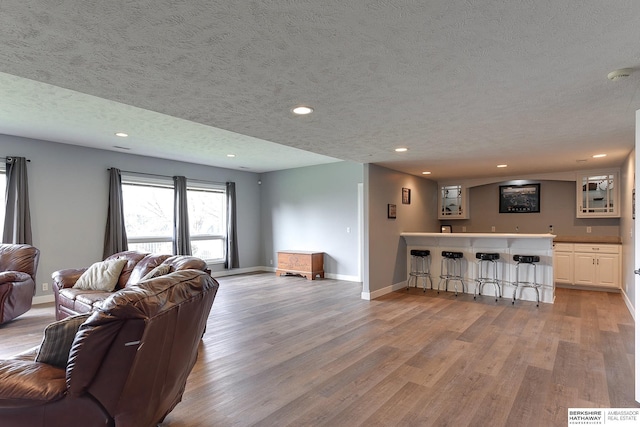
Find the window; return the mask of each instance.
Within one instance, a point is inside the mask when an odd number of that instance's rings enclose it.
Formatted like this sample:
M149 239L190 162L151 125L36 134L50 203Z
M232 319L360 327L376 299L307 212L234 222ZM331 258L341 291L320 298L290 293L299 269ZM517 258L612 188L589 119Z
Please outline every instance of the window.
M187 183L187 201L189 212L189 228L192 254L206 260L224 261L225 255L226 227L226 195L224 187L209 185Z
M129 249L157 253L172 253L174 201L173 180L166 178L151 178L147 176L122 175L124 217ZM226 196L224 186L206 183L187 183L187 198L191 246L192 254L210 262L223 262L225 257L226 225Z

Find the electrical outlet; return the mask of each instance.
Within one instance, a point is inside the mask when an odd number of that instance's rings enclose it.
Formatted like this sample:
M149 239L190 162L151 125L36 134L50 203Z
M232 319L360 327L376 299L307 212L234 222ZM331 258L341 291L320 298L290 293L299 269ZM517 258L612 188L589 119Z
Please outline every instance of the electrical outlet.
M587 226L586 228L586 232L589 233L593 232L592 231L592 227L591 226Z
M496 227L494 226L492 226L491 229L492 232L495 232L496 231Z
M269 264L270 263L271 266L273 264L273 260L270 260Z
M49 287L49 284L47 283L43 283L42 286L42 290L44 291L48 291Z
M463 226L462 229L463 232L466 232L467 231L467 227L465 226Z

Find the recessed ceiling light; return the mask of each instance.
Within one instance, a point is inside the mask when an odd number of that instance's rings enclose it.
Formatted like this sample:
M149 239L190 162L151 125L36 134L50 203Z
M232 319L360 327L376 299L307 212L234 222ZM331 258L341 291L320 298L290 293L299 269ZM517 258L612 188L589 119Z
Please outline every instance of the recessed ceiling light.
M122 132L118 132L114 134L116 135L116 136L124 138L130 136L126 133Z
M295 107L291 110L294 114L301 115L306 115L310 114L315 110L311 107L307 106L297 106L299 107Z
M234 154L227 154L227 157L232 158L236 157L236 155Z
M433 172L427 171L422 172L423 175L429 175Z
M500 164L496 166L499 168L506 168L507 166L507 164Z
M619 69L611 72L606 76L610 80L615 81L621 78L628 77L629 77L633 70L630 68L623 68L625 69Z
M408 151L408 149L404 147L398 147L400 148L396 148L395 151L398 152L404 152Z
M608 155L606 154L598 154L591 156L594 158L600 158L605 157Z

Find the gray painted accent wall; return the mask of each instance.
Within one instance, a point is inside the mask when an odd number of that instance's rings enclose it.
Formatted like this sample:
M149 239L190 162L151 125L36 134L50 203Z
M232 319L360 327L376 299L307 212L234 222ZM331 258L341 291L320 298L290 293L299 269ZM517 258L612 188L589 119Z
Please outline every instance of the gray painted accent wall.
M495 233L516 233L516 226L519 233L549 233L549 225L553 225L554 234L565 236L619 236L620 230L620 218L576 218L576 182L570 181L529 180L530 183L540 183L540 213L499 213L499 186L511 183L509 181L478 186L469 188L469 219L442 221L443 224L451 224L454 232L464 232L462 227L466 227L466 232L491 232L491 227L495 226ZM593 229L589 235L586 231L588 225Z
M263 265L276 267L277 261L277 252L283 250L299 250L325 252L324 263L325 272L331 277L349 280L359 280L358 264L358 185L363 179L363 165L349 162L340 162L329 164L265 173L261 175L260 195L262 210L262 253Z
M31 218L35 246L40 249L41 255L37 275L37 296L50 295L51 291L43 293L41 285L45 282L50 283L52 273L58 269L84 267L101 260L106 220L108 181L107 168L114 167L124 170L169 176L182 175L192 179L218 182L235 181L237 190L239 255L241 268L261 265L259 242L260 234L260 199L257 174L253 173L121 153L4 135L0 135L0 156L22 156L31 160L28 166ZM222 265L212 265L212 271L223 269Z
M439 223L437 219L437 183L427 179L409 175L379 166L370 164L365 166L365 229L368 236L365 241L365 282L363 292L375 296L381 291L406 280L407 272L406 244L400 236L401 232L439 232ZM411 204L402 204L402 188L411 188ZM396 220L387 218L387 204L396 204L397 214Z

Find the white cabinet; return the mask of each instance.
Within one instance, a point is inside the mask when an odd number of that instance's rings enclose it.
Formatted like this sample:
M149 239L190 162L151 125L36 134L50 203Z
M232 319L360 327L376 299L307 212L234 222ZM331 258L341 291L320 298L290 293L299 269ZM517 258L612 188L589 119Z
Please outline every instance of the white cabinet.
M619 175L619 171L612 171L594 172L592 171L588 173L578 173L576 182L577 186L577 217L582 218L589 217L593 218L598 217L620 217Z
M579 285L605 287L620 288L620 245L600 245L574 244L574 284Z
M555 283L589 287L610 288L620 288L621 257L620 252L620 245L612 244L585 244L555 243L554 248L554 279Z
M574 280L574 265L573 244L559 243L554 244L554 280L556 283L569 284L573 284Z
M468 204L468 189L459 184L443 184L438 187L440 187L440 193L438 199L438 219L444 220L451 219L469 219Z

